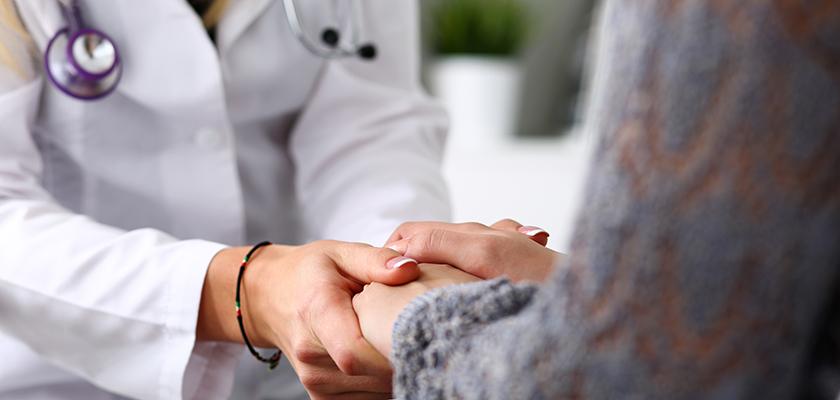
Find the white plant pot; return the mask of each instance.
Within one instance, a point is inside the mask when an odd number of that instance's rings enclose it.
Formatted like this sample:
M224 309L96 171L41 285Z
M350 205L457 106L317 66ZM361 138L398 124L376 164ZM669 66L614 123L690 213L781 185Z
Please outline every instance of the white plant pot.
M521 84L519 64L514 59L473 56L450 56L438 60L429 67L429 83L432 94L440 100L450 114L451 124L449 139L449 146L459 148L480 148L495 147L512 140Z

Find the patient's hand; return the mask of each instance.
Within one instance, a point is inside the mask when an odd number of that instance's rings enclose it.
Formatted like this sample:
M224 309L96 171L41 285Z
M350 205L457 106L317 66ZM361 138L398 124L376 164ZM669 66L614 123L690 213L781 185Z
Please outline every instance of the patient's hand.
M389 240L388 247L422 263L438 263L451 265L483 279L490 279L505 275L515 281L527 280L536 281L544 281L551 273L555 265L565 256L543 246L547 240L547 232L539 230L528 229L511 220L502 220L489 227L478 223L469 223L457 224L438 222L416 222L404 223L394 232Z
M392 333L393 324L399 314L407 304L416 297L434 288L455 284L473 282L481 279L448 265L432 264L420 264L421 274L420 278L410 283L399 286L390 286L378 283L373 283L365 286L364 290L353 297L353 306L358 316L363 335L373 346L377 350L390 358Z

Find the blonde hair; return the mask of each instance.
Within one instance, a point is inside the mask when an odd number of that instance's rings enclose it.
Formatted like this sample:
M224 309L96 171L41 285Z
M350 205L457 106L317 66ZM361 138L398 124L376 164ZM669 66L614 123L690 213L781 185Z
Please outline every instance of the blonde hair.
M34 42L24 26L12 0L0 0L0 64L11 69L14 73L22 78L28 78L31 73L27 68L32 60L27 57L31 55L34 48Z

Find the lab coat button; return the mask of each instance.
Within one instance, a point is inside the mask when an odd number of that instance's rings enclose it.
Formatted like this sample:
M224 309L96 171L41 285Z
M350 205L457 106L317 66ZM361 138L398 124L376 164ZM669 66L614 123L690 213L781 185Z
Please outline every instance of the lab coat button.
M194 140L197 145L203 148L212 149L216 149L222 147L224 144L224 138L221 132L217 130L210 128L206 128L198 131L195 135Z

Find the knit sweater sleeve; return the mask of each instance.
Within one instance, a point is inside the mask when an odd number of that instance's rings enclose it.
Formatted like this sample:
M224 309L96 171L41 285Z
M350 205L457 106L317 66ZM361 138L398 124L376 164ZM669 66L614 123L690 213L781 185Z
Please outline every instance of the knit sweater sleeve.
M822 332L835 304L840 280L840 59L840 2L781 0L751 2L735 1L608 0L602 13L597 72L587 127L600 137L568 262L558 267L550 281L536 289L499 280L439 289L415 299L400 315L394 327L395 394L400 398L519 399L591 398L796 398L806 392Z
M438 375L452 352L467 353L473 343L470 338L487 325L516 314L529 303L536 288L527 284L514 285L504 278L479 283L462 285L430 291L412 302L401 314L394 326L394 335L400 338L393 349L393 356L403 366L395 378L398 387L410 398L443 398L444 390Z

